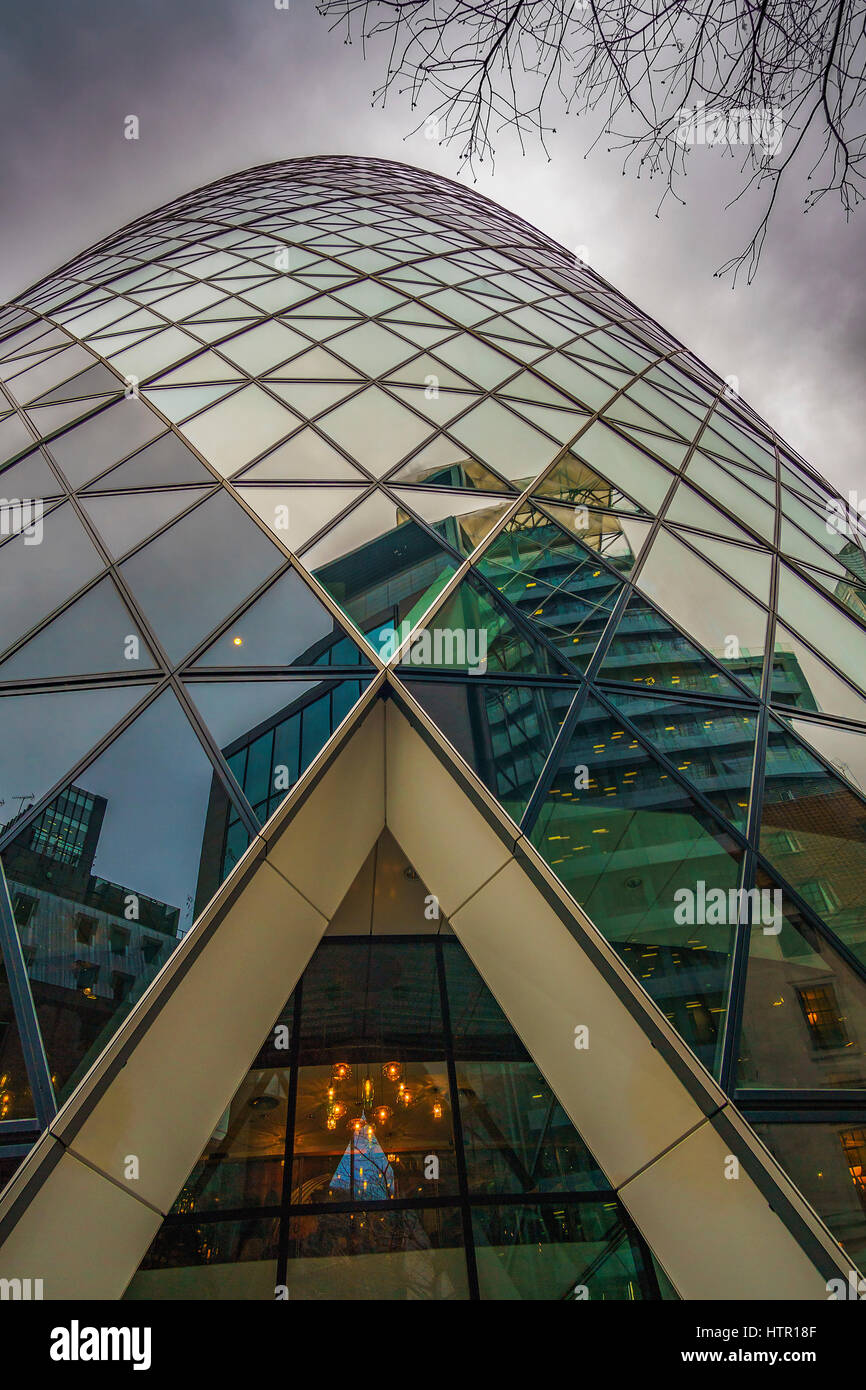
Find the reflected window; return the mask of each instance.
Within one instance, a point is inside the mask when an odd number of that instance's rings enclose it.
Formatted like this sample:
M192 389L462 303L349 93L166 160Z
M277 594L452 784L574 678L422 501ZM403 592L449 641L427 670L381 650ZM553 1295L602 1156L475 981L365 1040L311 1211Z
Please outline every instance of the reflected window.
M812 1047L817 1051L847 1046L850 1040L844 1020L840 1015L838 1002L832 984L798 990L798 996L809 1031Z

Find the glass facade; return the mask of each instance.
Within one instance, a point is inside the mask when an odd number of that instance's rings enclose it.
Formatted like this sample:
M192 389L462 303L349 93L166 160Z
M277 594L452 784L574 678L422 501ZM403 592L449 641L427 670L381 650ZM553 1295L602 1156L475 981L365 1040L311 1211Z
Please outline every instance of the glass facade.
M0 855L7 889L0 896L0 1152L5 1172L24 1154L246 849L385 664L459 751L746 1117L773 1128L773 1149L849 1249L862 1236L863 1206L822 1192L859 1192L855 1142L824 1141L866 1126L866 557L861 517L723 383L660 327L548 238L472 191L403 165L324 157L256 168L193 192L116 233L21 295L0 314ZM467 1185L475 1152L464 1134L461 1177L419 1221L440 1288L484 1291L485 1249L518 1248L528 1230L557 1246L537 1192L518 1218L498 1167L491 1200L476 1211ZM349 1240L332 1209L293 1227L291 1192L274 1233L261 1216L252 1243L284 1262ZM797 1170L795 1136L813 1132L821 1183ZM594 1242L604 1226L576 1225L563 1205L564 1243ZM352 1237L376 1251L398 1217L390 1214ZM248 1240L212 1217L214 1250ZM445 1046L406 1065L461 1065Z
M359 1299L642 1299L663 1297L651 1256L608 1183L460 945L443 921L436 935L332 935L324 939L192 1172L127 1292L127 1298L224 1298ZM361 903L350 893L339 926L358 928ZM387 864L379 858L379 895Z

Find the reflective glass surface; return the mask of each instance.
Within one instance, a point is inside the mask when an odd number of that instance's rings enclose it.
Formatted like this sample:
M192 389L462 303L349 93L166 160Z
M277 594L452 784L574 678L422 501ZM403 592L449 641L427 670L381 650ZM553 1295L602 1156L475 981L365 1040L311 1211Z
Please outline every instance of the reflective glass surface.
M225 178L118 232L21 294L0 316L0 844L35 1002L17 1026L41 1032L61 1097L273 811L356 705L379 657L510 815L727 1090L834 1091L842 1109L863 1104L860 1003L865 982L866 557L862 517L675 339L546 237L465 186L389 162L336 157L281 162ZM502 1105L536 1086L529 1069L504 1081L496 1054L466 1058L466 1080L518 1157L516 1170L474 1129L460 1155L459 1106L448 1110L456 1169L442 1168L440 1204L415 1229L437 1297L474 1295L497 1268L529 1297L522 1267L533 1231L554 1272L562 1250L589 1250L624 1298L633 1286L617 1223L550 1222L536 1191L518 1223L506 1209L515 1171L533 1171L523 1130ZM276 1255L267 1229L203 1230L195 1269L261 1266L270 1285L290 1246L309 1288L323 1289L350 1249L381 1249L327 1197L328 1210L282 1226ZM314 1115L299 1154L317 1190L343 1157ZM299 1096L319 1086L322 1059L259 1067ZM411 1056L415 1086L442 1086L448 1040ZM557 1182L584 1173L553 1112ZM764 889L782 894L778 933L747 916ZM489 1219L468 1207L470 1165L492 1184ZM13 1092L27 1090L10 1041ZM374 1241L415 1238L384 1223ZM542 1145L535 1178L552 1174Z
M460 945L447 929L432 937L419 894L395 896L393 872L414 873L386 831L314 955L200 1157L130 1287L127 1297L230 1297L272 1299L280 1287L293 1299L372 1299L563 1298L582 1282L592 1298L654 1298L661 1293L647 1253L598 1167ZM229 1261L258 1264L256 1277L221 1271ZM552 1247L542 1262L533 1264L529 1249ZM231 1286L235 1294L208 1291Z

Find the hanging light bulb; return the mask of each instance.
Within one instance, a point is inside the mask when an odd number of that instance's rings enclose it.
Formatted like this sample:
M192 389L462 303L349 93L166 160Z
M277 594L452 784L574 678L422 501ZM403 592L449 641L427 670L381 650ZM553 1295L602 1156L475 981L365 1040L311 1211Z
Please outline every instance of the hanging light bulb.
M391 1108L386 1105L381 1105L374 1111L374 1117L378 1125L385 1125L391 1119L392 1113Z
M412 1103L412 1095L401 1080L398 1090L397 1102L406 1108Z
M333 1065L332 1072L333 1079L338 1082L345 1081L348 1077L350 1073L350 1065L346 1062L338 1062Z
M383 1074L387 1080L394 1082L398 1082L402 1075L402 1064L397 1061L394 1061L383 1064Z
M443 1103L439 1100L433 1101L432 1112L432 1116L434 1120L441 1120L443 1115Z
M365 1107L372 1104L375 1092L373 1082L370 1077L366 1077L362 1083L362 1095L363 1103Z

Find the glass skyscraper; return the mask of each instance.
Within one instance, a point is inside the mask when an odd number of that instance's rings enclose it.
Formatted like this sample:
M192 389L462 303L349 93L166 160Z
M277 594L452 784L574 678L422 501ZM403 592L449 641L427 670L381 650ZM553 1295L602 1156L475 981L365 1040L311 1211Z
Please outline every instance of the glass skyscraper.
M752 1200L771 1208L780 1269L794 1269L788 1297L866 1259L866 554L857 498L842 499L713 372L579 260L482 196L433 175L384 161L317 157L255 168L189 194L122 229L25 292L0 315L0 953L0 1275L27 1249L29 1221L72 1200L71 1164L106 1174L127 1203L99 1296L142 1298L737 1298L721 1227L748 1229ZM159 1050L172 1003L200 989L201 1024L227 1035L222 1063L194 1062L196 1039L179 1035L172 1069ZM700 1244L665 1234L713 1210L712 1181L733 1213L720 1222L714 1285L696 1272ZM345 771L379 737L383 802ZM743 1168L740 1187L692 1139L694 1128ZM111 1096L147 1055L147 1083L115 1113ZM568 1016L570 973L604 1017ZM262 925L278 887L295 906L273 911L281 964ZM610 1079L598 1091L578 1072L584 1052ZM165 1149L152 1190L142 1150ZM141 1174L115 1168L108 1152L141 1159ZM234 1009L250 1032L229 1048ZM485 835L505 848L485 871ZM500 876L514 888L493 906Z

